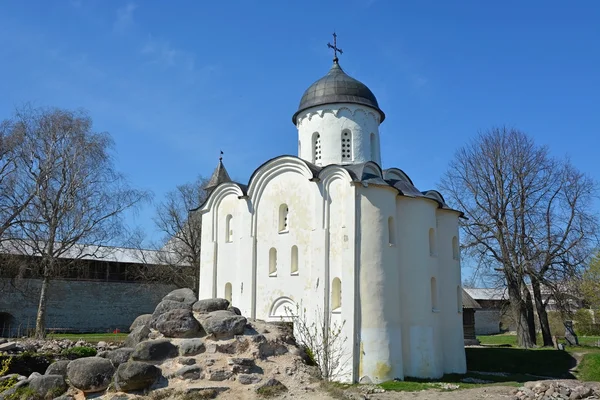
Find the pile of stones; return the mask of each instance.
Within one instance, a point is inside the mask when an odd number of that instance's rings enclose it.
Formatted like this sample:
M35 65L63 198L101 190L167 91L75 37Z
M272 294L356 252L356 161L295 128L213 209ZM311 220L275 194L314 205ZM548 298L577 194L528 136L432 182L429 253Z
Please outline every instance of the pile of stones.
M41 340L31 339L27 339L16 341L10 341L0 337L0 354L11 355L17 355L23 352L27 352L49 354L59 354L63 351L75 347L87 347L94 348L98 351L113 350L120 347L120 343L106 342L102 341L95 344L89 343L83 340L75 341L67 339L58 340L50 339Z
M526 382L524 386L514 390L513 393L515 400L558 399L570 400L585 399L596 399L600 398L600 384L596 382L582 382L574 380L550 380L546 381L540 381Z
M107 345L94 357L56 361L49 366L44 375L33 373L29 377L13 375L2 379L18 379L16 385L0 394L1 400L25 386L34 391L40 398L73 399L77 393L120 392L135 394L152 390L164 390L170 386L185 387L186 392L198 392L209 390L216 395L221 392L229 390L228 386L214 385L218 382L235 381L242 385L255 385L255 390L284 391L288 389L275 378L265 379L263 369L256 364L256 360L292 353L295 364L285 369L286 375L293 375L298 365L303 364L307 357L296 345L292 335L288 334L283 327L256 320L250 322L225 299L209 299L197 301L193 292L188 289L178 289L166 295L157 306L153 314L141 315L134 322L122 348L113 348Z

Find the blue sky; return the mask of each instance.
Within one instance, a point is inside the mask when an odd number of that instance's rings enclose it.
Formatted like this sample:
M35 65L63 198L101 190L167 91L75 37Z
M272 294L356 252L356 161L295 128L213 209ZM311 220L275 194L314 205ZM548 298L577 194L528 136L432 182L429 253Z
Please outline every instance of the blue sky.
M156 203L178 184L191 181L199 174L209 176L217 163L220 148L225 152L224 162L231 176L244 183L263 161L281 154L297 154L297 136L291 118L305 89L330 69L331 54L326 45L335 28L343 53L339 61L347 73L370 86L387 116L381 128L383 167L401 167L421 190L435 188L455 151L481 130L503 124L519 128L550 148L555 155L569 155L576 166L599 180L598 153L600 142L600 3L596 1L394 1L372 0L318 1L172 1L2 1L0 12L0 119L11 115L15 107L23 103L89 110L97 130L110 132L116 141L116 165L135 186L154 191ZM154 205L148 205L132 220L156 238L152 222Z

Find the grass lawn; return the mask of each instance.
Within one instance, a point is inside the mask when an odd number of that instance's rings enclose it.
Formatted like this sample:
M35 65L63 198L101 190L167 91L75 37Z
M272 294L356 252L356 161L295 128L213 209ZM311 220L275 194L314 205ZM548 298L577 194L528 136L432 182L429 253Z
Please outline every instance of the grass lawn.
M583 358L577 368L576 374L579 380L586 381L600 381L600 353L588 353L584 354Z
M82 340L92 343L96 343L100 341L111 342L124 342L128 334L126 333L87 333L83 334L81 333L67 334L57 333L55 334L49 334L46 336L50 339L55 339L59 340L63 339L67 339L75 341Z
M496 335L487 335L477 336L477 338L481 343L483 345L506 346L510 346L517 347L517 339L516 335L510 334L498 334ZM597 346L600 341L600 336L578 336L579 343L583 346ZM538 343L543 343L541 336L539 334L537 339Z

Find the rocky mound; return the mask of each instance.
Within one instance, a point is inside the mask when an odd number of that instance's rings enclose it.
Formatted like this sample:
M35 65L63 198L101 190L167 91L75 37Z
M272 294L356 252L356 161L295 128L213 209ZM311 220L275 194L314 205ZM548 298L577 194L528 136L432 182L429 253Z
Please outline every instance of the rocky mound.
M190 289L178 289L168 294L157 306L154 313L138 317L131 326L132 330L122 348L114 348L99 352L97 356L55 362L49 366L44 375L35 373L28 377L16 375L12 377L17 383L0 395L0 400L24 391L40 398L82 399L91 394L94 398L105 399L153 398L176 399L192 395L199 398L249 398L286 392L291 386L296 391L315 391L317 370L305 364L306 355L296 344L287 327L258 320L248 320L225 299L208 299L197 301Z

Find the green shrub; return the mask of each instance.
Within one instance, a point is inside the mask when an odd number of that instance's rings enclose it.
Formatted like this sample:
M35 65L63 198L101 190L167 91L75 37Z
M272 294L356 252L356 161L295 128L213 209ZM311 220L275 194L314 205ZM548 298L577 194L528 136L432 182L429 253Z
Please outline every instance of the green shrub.
M79 346L67 349L64 349L61 353L61 355L69 359L74 359L78 358L91 357L96 356L97 352L95 348L83 346Z
M578 309L574 315L573 319L574 323L574 327L578 335L585 336L589 336L596 335L600 334L600 329L598 325L593 323L593 317L591 312L587 309Z

